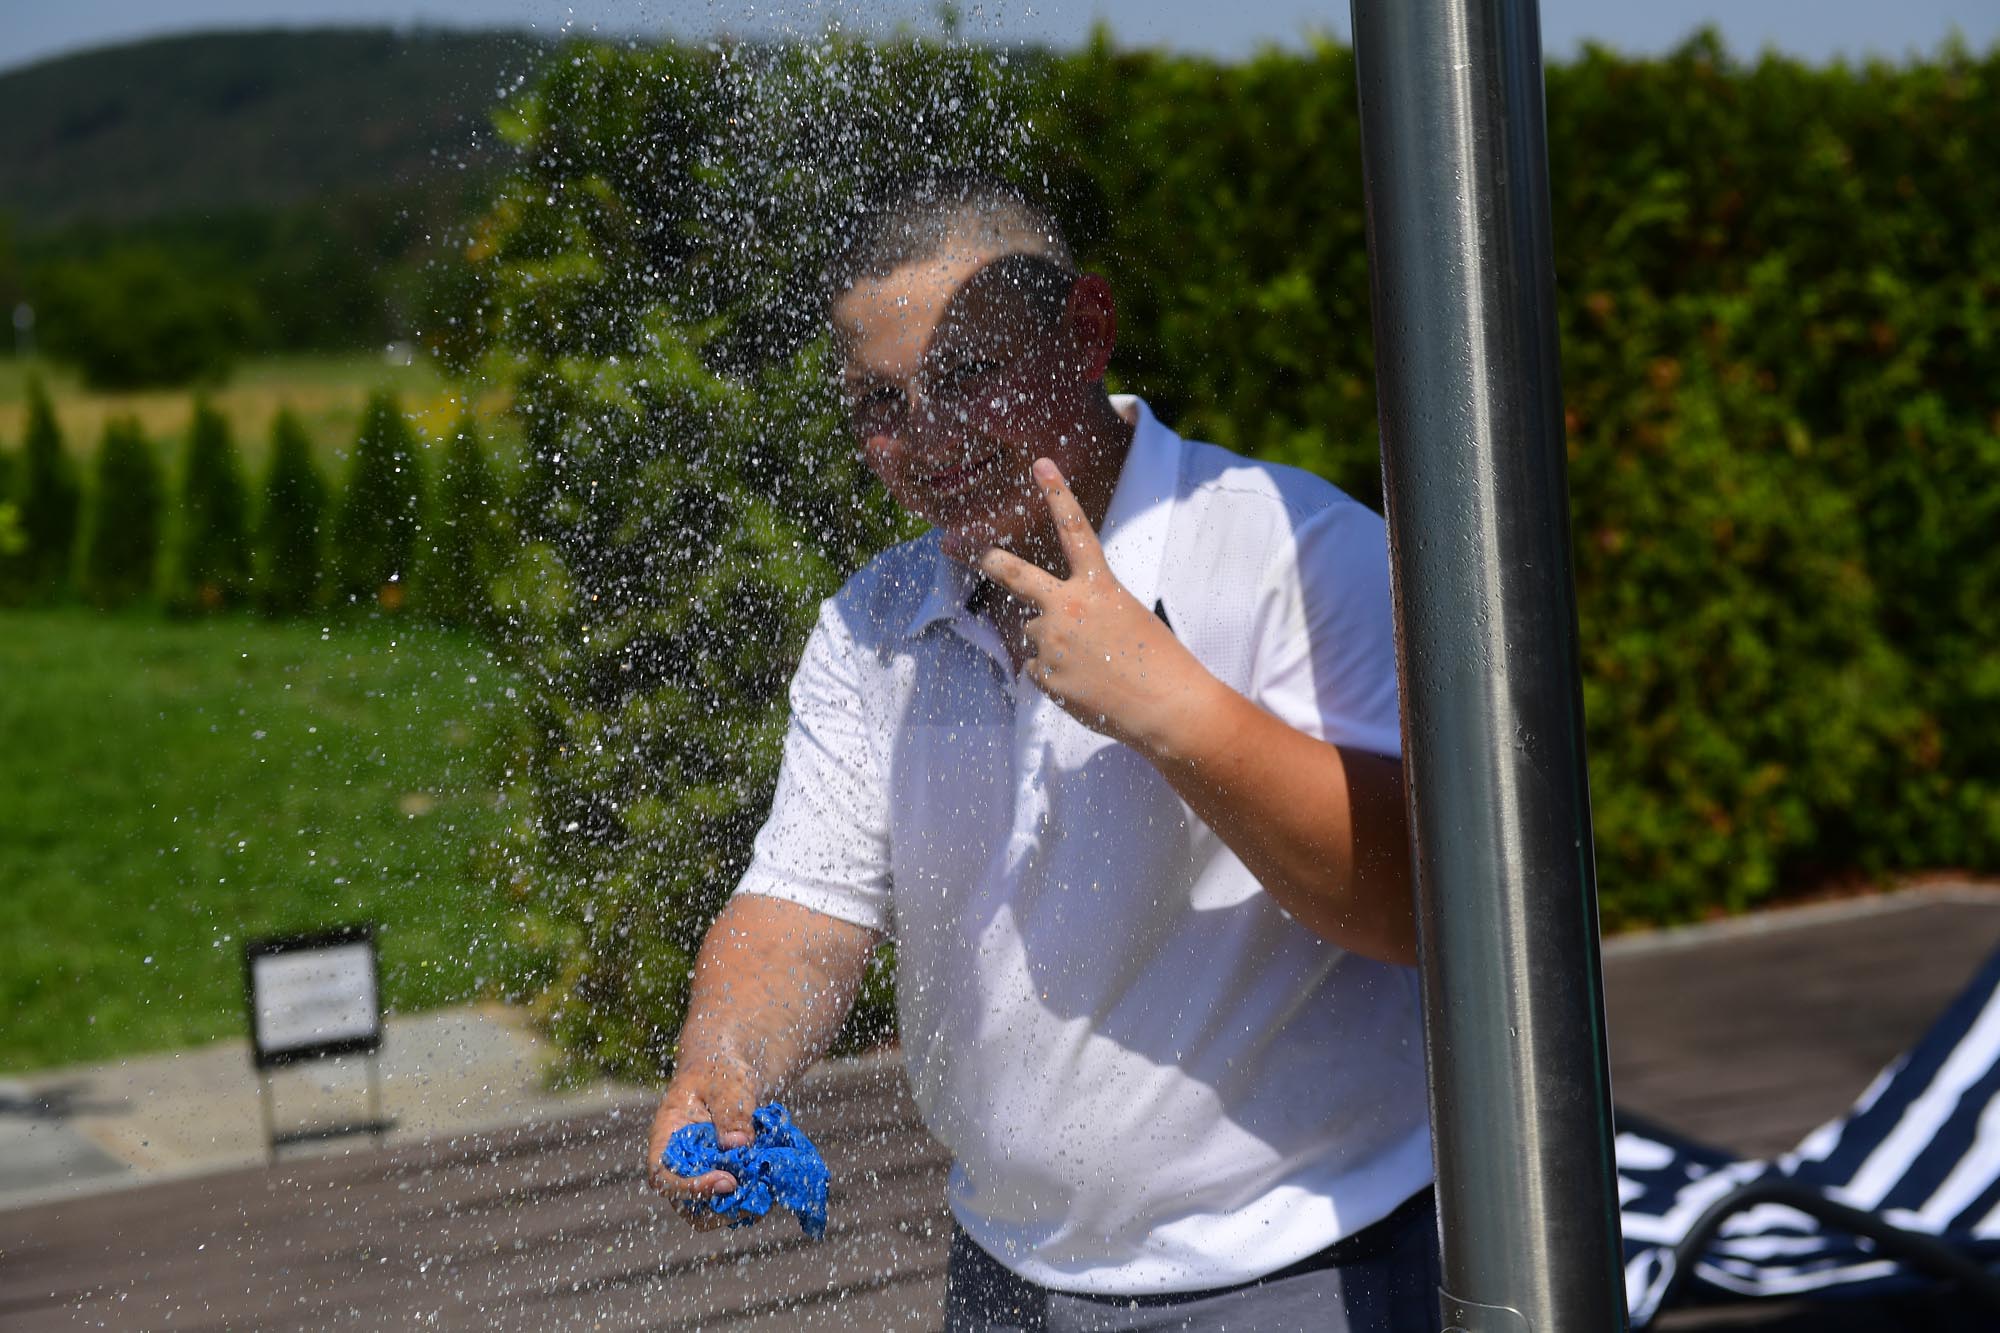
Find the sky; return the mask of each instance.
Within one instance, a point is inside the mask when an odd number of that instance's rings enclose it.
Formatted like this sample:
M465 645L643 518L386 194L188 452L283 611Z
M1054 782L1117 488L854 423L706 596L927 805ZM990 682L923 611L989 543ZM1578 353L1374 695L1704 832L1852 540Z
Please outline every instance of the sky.
M902 24L935 31L935 0L0 0L0 69L56 54L166 33L225 28L341 24L529 27L550 34L566 28L612 36L817 33L833 23L851 31L883 32ZM1731 50L1748 56L1768 47L1813 61L1931 54L1955 30L1979 51L2000 42L2000 0L1542 0L1544 47L1551 58L1571 54L1586 40L1639 54L1663 51L1705 23L1718 27ZM1067 46L1084 39L1096 19L1104 19L1121 45L1165 46L1235 58L1270 43L1294 47L1313 29L1344 36L1349 28L1347 0L1100 0L1079 4L1050 0L958 0L966 35Z

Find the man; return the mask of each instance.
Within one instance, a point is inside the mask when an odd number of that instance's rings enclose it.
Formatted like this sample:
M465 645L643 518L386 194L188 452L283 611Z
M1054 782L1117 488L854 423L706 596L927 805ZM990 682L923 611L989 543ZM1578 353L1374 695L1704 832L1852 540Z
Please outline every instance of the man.
M677 1065L648 1148L656 1187L685 1203L733 1189L726 1172L685 1181L656 1164L675 1128L712 1119L727 1146L750 1141L750 1111L799 1074L839 1027L877 941L897 939L899 1025L910 1082L928 1127L954 1154L947 1324L951 1329L1436 1329L1438 1275L1384 536L1380 518L1321 480L1178 439L1136 399L1109 396L1103 378L1116 341L1116 306L1104 278L1079 274L1051 219L1004 186L956 177L914 186L878 210L849 254L831 310L854 435L873 473L933 531L876 558L825 605L794 680L784 770L751 867L702 947Z

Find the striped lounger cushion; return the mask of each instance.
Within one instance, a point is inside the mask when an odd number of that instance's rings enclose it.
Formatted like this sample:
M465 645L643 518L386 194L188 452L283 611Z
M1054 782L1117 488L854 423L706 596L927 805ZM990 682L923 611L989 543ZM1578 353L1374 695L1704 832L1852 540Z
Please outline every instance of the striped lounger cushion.
M1881 1073L1847 1113L1810 1134L1795 1150L1773 1161L1743 1161L1621 1115L1616 1147L1625 1248L1627 1295L1635 1328L1650 1322L1664 1304L1759 1297L1878 1295L1915 1288L1932 1280L1883 1255L1880 1246L1780 1201L1755 1202L1728 1218L1688 1274L1676 1275L1675 1249L1705 1213L1741 1186L1802 1186L1910 1232L1940 1238L1957 1254L1987 1265L2000 1259L2000 954L1996 954L1917 1046Z

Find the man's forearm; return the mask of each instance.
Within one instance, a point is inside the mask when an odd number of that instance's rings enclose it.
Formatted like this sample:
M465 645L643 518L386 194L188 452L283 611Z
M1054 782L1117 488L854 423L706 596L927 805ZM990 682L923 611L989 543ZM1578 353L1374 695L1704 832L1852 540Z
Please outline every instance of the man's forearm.
M786 1085L827 1047L851 1007L878 937L872 931L778 899L742 894L729 903L709 931L697 959L688 1016L681 1031L676 1071L720 1060L744 1070L760 1101Z
M1399 760L1337 747L1299 732L1210 676L1208 688L1135 744L1283 907L1307 927L1341 946L1380 960L1408 964L1417 961L1407 826Z

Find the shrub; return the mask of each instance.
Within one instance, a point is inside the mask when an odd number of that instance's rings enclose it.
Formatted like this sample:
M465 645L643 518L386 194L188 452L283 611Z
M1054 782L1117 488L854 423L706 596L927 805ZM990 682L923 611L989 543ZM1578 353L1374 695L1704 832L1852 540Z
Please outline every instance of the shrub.
M220 379L245 339L254 314L247 292L190 274L162 248L137 246L117 248L92 260L55 264L43 277L39 323L47 352L77 365L92 388L126 389Z
M14 554L0 559L0 591L12 602L46 600L58 597L68 588L80 521L81 490L74 465L64 445L45 386L37 377L28 382L26 435L17 467L14 494L22 544Z
M171 604L181 611L212 612L244 601L251 575L246 488L227 422L205 399L196 399L180 496Z
M258 528L259 565L257 576L257 603L266 614L276 616L302 614L318 604L322 572L321 520L326 506L326 487L313 461L311 443L297 417L288 409L280 411L273 424L271 459Z
M115 417L107 423L98 453L82 559L81 581L85 595L93 604L106 609L127 606L152 595L160 546L163 487L154 450L135 420Z
M424 511L424 480L411 428L392 394L384 391L370 397L334 517L332 553L336 595L350 601L368 601L392 611L406 606Z
M521 168L484 227L494 327L527 443L521 552L502 582L509 635L530 683L523 797L527 901L562 963L536 1010L580 1062L650 1078L671 1060L695 946L742 871L774 786L788 677L820 601L895 524L840 429L820 325L821 272L857 189L856 160L883 170L988 150L1017 131L989 64L907 45L873 50L836 46L827 51L625 52L577 47L509 115ZM882 1031L888 997L878 983L849 1036ZM881 149L857 160L849 142Z
M425 605L431 613L448 624L488 627L494 622L490 581L505 555L509 527L501 495L480 440L476 423L468 413L455 424L440 470L436 519L430 526L426 556Z

